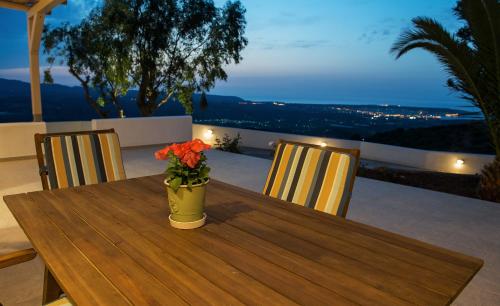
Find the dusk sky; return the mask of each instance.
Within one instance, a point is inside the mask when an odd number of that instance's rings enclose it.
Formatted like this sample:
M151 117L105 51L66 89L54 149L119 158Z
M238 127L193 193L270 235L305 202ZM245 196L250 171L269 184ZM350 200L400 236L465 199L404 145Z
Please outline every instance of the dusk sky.
M416 16L427 16L436 18L453 31L459 26L452 14L453 0L248 0L242 1L247 10L247 37L250 43L243 54L244 60L240 65L228 67L229 80L218 84L211 94L236 95L247 99L297 102L346 103L378 104L382 103L430 106L461 106L466 104L451 94L444 84L446 78L438 63L431 55L418 51L396 61L389 51L391 45L403 28L409 26L412 18ZM0 27L9 30L0 32L0 77L24 80L28 80L28 57L25 13L0 8ZM93 7L101 1L77 0L68 0L68 4L56 8L46 20L46 24L68 21L76 24ZM57 83L77 85L77 81L70 76L64 67L56 67L54 75ZM221 6L225 1L215 1Z

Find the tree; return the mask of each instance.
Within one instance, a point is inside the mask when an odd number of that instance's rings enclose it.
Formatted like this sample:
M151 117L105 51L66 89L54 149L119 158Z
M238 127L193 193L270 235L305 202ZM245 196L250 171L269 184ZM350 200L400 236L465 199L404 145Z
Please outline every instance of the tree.
M241 52L246 46L248 42L244 35L246 26L245 9L239 1L228 2L221 8L216 7L212 0L105 0L102 6L95 8L80 24L72 26L66 24L46 31L43 37L44 49L52 63L57 59L69 66L69 72L79 80L84 90L85 97L91 106L102 116L108 115L102 111L107 104L114 105L117 111L124 111L119 101L132 88L137 89L135 100L142 116L151 116L159 108L173 99L177 99L184 107L187 113L192 113L192 95L198 91L209 91L217 80L227 80L227 75L223 67L233 62L237 64L242 60ZM92 90L96 90L98 94L92 94Z
M203 91L200 97L200 109L204 110L205 109L208 107L208 101L206 95L205 91L204 93Z
M500 3L496 0L459 0L454 10L455 15L464 25L455 33L451 34L439 21L425 17L418 17L413 19L413 28L403 32L393 46L391 52L396 54L396 59L415 49L422 49L434 54L449 75L447 86L460 94L462 98L468 101L481 110L490 133L492 143L496 152L495 162L484 169L481 184L483 197L492 201L499 194L500 186Z

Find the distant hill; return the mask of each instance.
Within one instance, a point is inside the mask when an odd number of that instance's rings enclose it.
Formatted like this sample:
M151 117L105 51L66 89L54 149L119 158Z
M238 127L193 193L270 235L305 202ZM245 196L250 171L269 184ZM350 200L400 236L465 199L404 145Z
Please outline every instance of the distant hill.
M488 133L482 123L457 110L438 108L411 107L388 105L339 105L293 104L278 102L265 102L247 101L239 97L231 96L207 95L208 107L202 111L199 106L200 95L193 95L194 107L193 122L213 125L325 137L351 139L364 139L369 141L423 149L480 153L492 153L488 140ZM82 88L59 85L50 85L42 84L41 89L42 95L43 117L45 121L72 121L93 119L99 117L83 98ZM30 85L26 82L0 79L0 122L8 122L31 121ZM121 101L127 117L140 117L135 101L137 91L131 90ZM175 99L158 110L154 115L159 116L184 115L184 109Z
M83 89L77 85L73 87L56 84L41 84L43 115L45 121L58 121L89 120L98 118L96 112L88 105L83 96ZM31 110L30 84L25 82L14 80L9 80L0 78L0 122L30 121L32 117ZM125 112L128 117L136 117L140 116L138 109L134 101L137 91L131 90L121 101L124 106ZM173 101L158 110L155 114L157 116L166 116L181 115L185 114L183 107L177 101ZM229 96L207 95L208 103L235 103L244 101L242 98ZM195 105L195 110L198 110L199 95L195 94L193 98ZM113 110L109 113L114 115Z
M385 144L421 149L430 150L458 152L470 153L491 154L495 153L489 139L489 134L486 125L482 122L468 122L470 123L443 125L434 127L405 129L401 128L386 132L378 133L365 139L366 141Z

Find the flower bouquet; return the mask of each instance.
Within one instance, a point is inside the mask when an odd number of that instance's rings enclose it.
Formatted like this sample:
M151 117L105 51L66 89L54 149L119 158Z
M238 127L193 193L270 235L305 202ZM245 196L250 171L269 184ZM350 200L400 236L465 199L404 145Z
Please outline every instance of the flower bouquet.
M198 139L179 144L173 144L155 152L155 158L159 160L168 160L165 183L167 191L168 201L171 213L169 217L170 223L173 227L184 229L190 229L199 227L204 225L206 217L204 212L205 192L209 179L210 168L206 164L206 157L203 151L210 149L210 146Z

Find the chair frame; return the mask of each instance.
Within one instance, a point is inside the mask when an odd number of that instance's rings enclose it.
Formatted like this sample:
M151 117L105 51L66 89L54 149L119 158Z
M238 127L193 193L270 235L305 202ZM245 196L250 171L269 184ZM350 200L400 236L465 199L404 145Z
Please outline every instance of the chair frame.
M43 146L43 142L46 137L64 136L83 135L92 134L111 133L115 133L115 129L107 129L103 130L99 130L77 131L73 132L51 133L47 133L43 134L37 133L34 135L36 154L39 168L39 172L42 182L43 190L49 190L50 188L48 181L48 173L45 168L46 166L44 160Z
M296 145L330 151L339 153L348 154L355 158L355 168L352 176L349 183L349 197L343 211L338 216L345 218L347 214L351 198L354 185L355 179L357 175L360 164L360 156L361 150L357 149L340 148L331 146L324 146L312 144L293 141L283 140L285 139L279 139L277 144L289 144Z
M25 262L31 260L35 258L37 254L35 250L32 248L28 248L30 249L26 249L0 255L0 269L2 269L8 267Z

